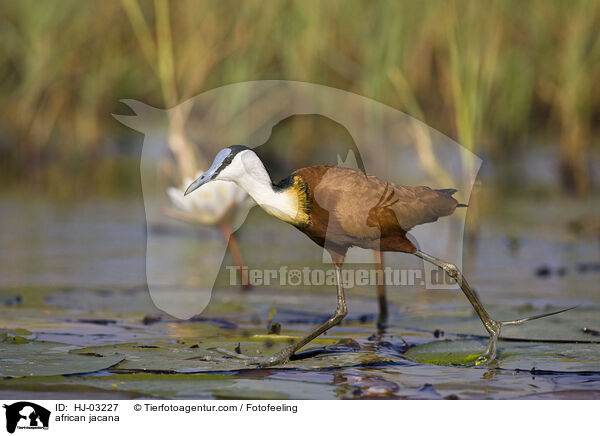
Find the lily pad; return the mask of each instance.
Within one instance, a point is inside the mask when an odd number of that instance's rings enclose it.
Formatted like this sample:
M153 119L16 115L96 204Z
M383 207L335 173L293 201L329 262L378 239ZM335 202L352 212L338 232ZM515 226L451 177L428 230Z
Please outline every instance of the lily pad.
M32 341L36 338L36 335L30 331L22 328L18 328L14 329L8 329L0 330L0 342L15 344L23 344L28 343Z
M501 337L510 339L541 340L590 341L600 342L597 338L584 332L583 327L592 328L598 327L598 315L600 307L595 306L577 307L569 311L545 318L534 320L518 326L507 326L502 329ZM401 321L402 326L409 328L443 331L447 334L451 333L463 335L488 337L487 332L473 310L464 302L451 307L433 308L424 313L412 312ZM523 318L568 307L567 303L560 305L547 305L539 304L534 307L529 307L525 310L512 309L510 305L486 304L486 307L493 318L500 321Z
M27 398L35 399L46 394L50 389L54 399L60 393L76 393L87 398L129 398L146 397L171 398L252 399L312 399L316 398L335 399L340 387L319 383L308 383L298 380L255 378L244 378L234 375L209 373L211 374L123 374L110 376L62 377L30 377L19 379L0 381L0 396L6 397L3 392L26 392Z
M108 356L88 355L67 353L71 346L59 343L36 341L25 343L11 343L7 341L0 343L0 376L9 377L32 376L43 376L77 374L94 372L108 368L123 360L123 356L115 354Z
M473 363L481 354L485 350L485 346L479 342L474 340L444 340L431 342L409 349L405 355L419 362L440 365L467 365Z
M573 344L506 342L499 342L498 366L503 369L513 370L567 372L579 373L584 372L600 372L600 345L592 344ZM444 340L432 342L412 348L405 354L419 362L440 365L471 365L484 350L486 345L484 341L468 340Z
M517 369L535 372L543 371L576 373L597 372L600 376L600 344L560 344L538 343L531 344L523 343L516 343L504 348L503 356L500 362L500 367L508 369Z
M191 373L213 371L233 371L257 368L257 362L251 358L268 358L298 338L273 335L255 335L257 336L222 339L206 339L199 342L193 342L170 344L161 342L143 345L137 344L125 344L97 347L89 347L70 351L75 354L91 354L105 356L124 355L125 359L112 370L116 371L137 372L141 371L160 372ZM361 349L360 347L349 347L343 344L337 345L340 338L317 338L311 345L320 344L326 348L318 347L312 351L310 349L298 354L299 358L277 367L301 369L352 366L382 361L381 357L376 354L374 350ZM386 358L385 360L394 360L394 358Z

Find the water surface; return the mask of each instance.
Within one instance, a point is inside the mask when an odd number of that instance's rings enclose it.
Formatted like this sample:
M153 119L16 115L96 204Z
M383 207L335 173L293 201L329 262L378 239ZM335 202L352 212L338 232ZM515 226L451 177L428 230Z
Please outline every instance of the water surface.
M386 329L375 327L376 303L374 289L355 287L346 291L350 314L342 324L308 345L303 358L275 368L258 369L235 357L236 351L248 356L268 356L325 320L335 310L335 290L326 286L301 289L290 286L258 287L246 295L227 283L229 274L223 267L208 309L197 318L183 322L156 309L145 286L145 227L143 205L140 199L100 199L72 202L61 202L4 195L0 212L3 226L0 236L0 375L0 396L7 398L299 398L316 399L339 398L491 398L600 398L600 295L597 284L600 277L600 238L593 223L600 214L594 202L514 200L481 215L477 240L465 247L464 271L494 318L511 319L578 304L573 311L518 327L505 328L498 361L494 366L474 366L473 359L486 348L485 331L463 295L455 291L427 291L418 286L388 288L391 313ZM250 266L319 264L321 251L297 231L254 210L237 235ZM272 239L257 239L251 226L268 226ZM267 335L268 317L282 326L280 335ZM193 242L198 233L182 234L177 229L172 235Z

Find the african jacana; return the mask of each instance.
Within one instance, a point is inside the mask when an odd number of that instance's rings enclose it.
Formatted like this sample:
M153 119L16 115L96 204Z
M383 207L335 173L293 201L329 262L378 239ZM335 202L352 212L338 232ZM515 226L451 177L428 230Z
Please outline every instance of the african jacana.
M352 169L322 165L298 169L279 183L273 184L262 162L252 150L245 146L233 145L220 151L209 169L186 188L185 195L214 180L233 181L246 191L266 212L296 227L316 243L326 249L332 258L336 271L338 302L334 316L307 335L266 360L259 362L259 366L269 366L284 363L298 350L319 335L340 322L347 313L343 287L341 279L341 269L347 250L352 246L384 251L403 252L415 255L443 269L447 275L456 281L477 313L490 336L489 345L477 361L494 361L497 351L497 341L503 326L521 324L527 321L559 313L569 309L562 310L512 321L497 322L491 318L456 266L420 251L406 236L407 231L416 225L434 222L439 218L453 213L456 207L461 206L452 196L457 190L451 189L433 189L423 186L412 187L396 185Z

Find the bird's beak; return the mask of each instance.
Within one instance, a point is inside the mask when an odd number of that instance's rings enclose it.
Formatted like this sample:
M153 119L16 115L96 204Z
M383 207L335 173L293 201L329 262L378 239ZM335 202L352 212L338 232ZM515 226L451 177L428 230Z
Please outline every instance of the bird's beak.
M225 158L230 152L228 149L224 149L218 154L209 169L193 182L190 185L185 191L184 196L189 194L203 185L215 179L219 173L222 165Z
M213 179L215 172L215 170L211 168L212 169L210 169L204 173L197 179L189 185L184 194L184 196L185 196L194 191L203 185L209 182Z

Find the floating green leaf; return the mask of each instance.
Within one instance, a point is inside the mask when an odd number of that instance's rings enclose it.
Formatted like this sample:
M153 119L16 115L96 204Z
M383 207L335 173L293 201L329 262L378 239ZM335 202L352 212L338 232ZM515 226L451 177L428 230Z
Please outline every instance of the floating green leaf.
M17 342L10 343L5 341L0 344L0 376L8 377L61 375L85 373L93 372L108 368L123 360L123 355L102 356L68 353L71 346L58 343L35 341L25 343Z

